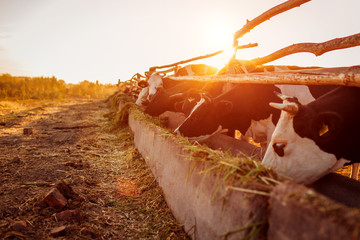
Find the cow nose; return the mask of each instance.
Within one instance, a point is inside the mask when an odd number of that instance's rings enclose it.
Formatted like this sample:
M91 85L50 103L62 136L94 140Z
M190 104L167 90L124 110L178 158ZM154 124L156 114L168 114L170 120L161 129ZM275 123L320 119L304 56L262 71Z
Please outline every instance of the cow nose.
M273 146L274 151L281 157L285 156L284 155L284 148L285 148L287 144L283 142L278 142L280 143L274 143Z

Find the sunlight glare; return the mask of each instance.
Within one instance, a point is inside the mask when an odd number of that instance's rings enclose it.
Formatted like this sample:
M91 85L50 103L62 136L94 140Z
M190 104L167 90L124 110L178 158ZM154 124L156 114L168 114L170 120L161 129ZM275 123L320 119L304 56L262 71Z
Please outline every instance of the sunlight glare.
M206 39L207 45L210 49L219 50L223 50L224 52L213 58L209 59L210 64L216 67L221 68L227 63L234 53L234 51L232 47L233 37L235 30L232 30L229 24L224 21L215 21L209 24L208 24L205 30Z
M213 23L208 25L206 30L207 32L207 40L212 47L215 48L220 49L231 48L232 44L233 36L233 32L227 24L220 22L215 22Z

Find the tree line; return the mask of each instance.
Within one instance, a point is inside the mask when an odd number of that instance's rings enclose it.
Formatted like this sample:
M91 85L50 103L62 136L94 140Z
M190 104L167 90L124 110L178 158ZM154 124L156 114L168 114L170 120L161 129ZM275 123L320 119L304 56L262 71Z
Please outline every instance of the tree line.
M55 77L26 77L12 76L9 74L2 74L0 77L0 100L31 99L61 99L71 97L105 98L114 93L116 89L116 85L110 84L101 84L97 81L95 83L85 80L77 84L67 84L64 80L58 79Z

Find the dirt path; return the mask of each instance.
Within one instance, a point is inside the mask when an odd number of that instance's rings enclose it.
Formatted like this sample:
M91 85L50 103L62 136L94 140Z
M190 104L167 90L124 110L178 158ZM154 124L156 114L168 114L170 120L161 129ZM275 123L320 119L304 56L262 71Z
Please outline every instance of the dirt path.
M2 112L0 122L0 239L7 239L97 239L187 239L186 235L173 217L164 200L161 190L133 144L132 137L127 128L110 131L109 116L106 104L102 101L75 100L61 104L49 103L45 106L34 107L15 112ZM46 194L55 187L59 188L67 200L67 205L61 209L49 206L43 201ZM58 213L65 210L76 210L76 214L64 219L60 218ZM23 135L24 128L32 128L33 134ZM51 232L59 226L65 230L57 234Z

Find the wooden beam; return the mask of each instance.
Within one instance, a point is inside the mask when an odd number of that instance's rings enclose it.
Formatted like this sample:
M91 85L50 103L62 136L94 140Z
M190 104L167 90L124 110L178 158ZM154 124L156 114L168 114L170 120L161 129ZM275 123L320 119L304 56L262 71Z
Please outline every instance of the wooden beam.
M301 70L265 73L232 74L225 75L203 76L185 76L177 77L169 76L170 79L181 81L187 81L187 80L208 82L215 81L219 82L240 83L274 84L284 84L307 85L332 85L355 86L360 87L360 64L359 66L335 68L323 68L307 70Z

